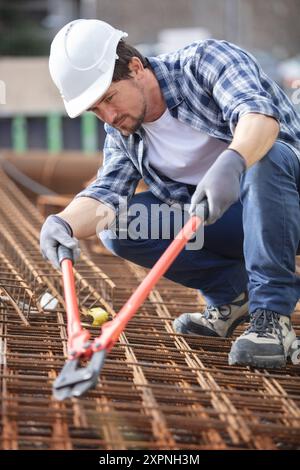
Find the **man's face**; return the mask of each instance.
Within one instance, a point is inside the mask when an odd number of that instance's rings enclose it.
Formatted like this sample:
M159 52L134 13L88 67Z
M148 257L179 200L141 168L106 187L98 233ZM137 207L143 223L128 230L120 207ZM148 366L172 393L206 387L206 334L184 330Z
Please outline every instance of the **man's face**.
M145 96L141 85L134 78L130 78L116 82L113 82L104 96L89 109L95 113L99 119L119 130L123 135L127 136L137 131L143 123L147 108Z

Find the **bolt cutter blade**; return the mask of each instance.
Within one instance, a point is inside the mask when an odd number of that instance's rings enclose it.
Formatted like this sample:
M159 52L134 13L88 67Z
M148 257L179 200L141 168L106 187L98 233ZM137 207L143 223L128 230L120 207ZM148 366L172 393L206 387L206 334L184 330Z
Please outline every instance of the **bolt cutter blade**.
M79 382L91 379L91 373L87 367L78 367L79 359L75 359L67 361L60 374L55 381L53 385L54 389L65 388L63 387L71 386Z
M99 376L105 360L107 354L107 350L101 350L95 353L94 353L90 362L86 369L90 375L90 379L77 383L72 389L72 396L78 397L85 393L88 390L96 387Z
M65 400L67 398L72 398L72 387L68 387L57 389L56 390L53 386L53 396L56 400L61 401Z
M106 350L101 350L94 353L89 363L86 367L78 367L79 363L79 359L76 359L67 361L60 374L55 381L53 385L53 396L59 400L64 400L65 398L76 397L80 396L88 390L96 386L101 369L102 368L107 354Z

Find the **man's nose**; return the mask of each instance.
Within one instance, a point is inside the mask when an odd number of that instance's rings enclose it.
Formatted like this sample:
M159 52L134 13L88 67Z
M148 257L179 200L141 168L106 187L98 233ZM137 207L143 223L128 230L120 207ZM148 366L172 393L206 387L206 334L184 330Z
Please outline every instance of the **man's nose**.
M98 107L96 111L96 114L101 120L110 125L113 123L117 116L117 112L111 107L108 107L100 109L100 107Z

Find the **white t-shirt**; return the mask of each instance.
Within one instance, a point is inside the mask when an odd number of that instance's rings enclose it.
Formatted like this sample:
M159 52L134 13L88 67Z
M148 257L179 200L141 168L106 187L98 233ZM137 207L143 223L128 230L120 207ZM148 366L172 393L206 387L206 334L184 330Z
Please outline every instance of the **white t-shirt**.
M172 116L167 108L163 115L155 121L142 124L145 131L145 138L148 151L148 156L150 164L161 173L176 181L193 185L197 185L207 171L215 161L222 151L228 147L229 143L220 140L202 132L194 129L188 125L179 121Z

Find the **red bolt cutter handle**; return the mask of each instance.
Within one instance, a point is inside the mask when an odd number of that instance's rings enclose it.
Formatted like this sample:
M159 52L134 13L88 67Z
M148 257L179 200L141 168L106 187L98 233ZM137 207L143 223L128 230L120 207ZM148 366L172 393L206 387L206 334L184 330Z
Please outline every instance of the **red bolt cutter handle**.
M68 332L69 338L68 345L70 353L69 358L53 385L53 392L56 399L61 400L72 397L78 397L91 388L95 387L107 353L113 346L129 321L144 301L153 287L164 274L183 248L196 232L200 225L208 216L208 207L206 199L202 202L204 214L201 218L197 215L192 216L148 274L117 315L113 320L103 325L101 334L91 345L89 341L89 332L84 330L81 326L76 297L74 278L72 264L72 253L66 247L59 247L58 252L63 275L68 325ZM77 367L81 356L89 356L92 355L89 365L85 367Z
M167 249L148 274L136 290L131 296L113 320L102 325L102 334L93 341L93 350L98 351L104 349L110 350L113 346L121 333L125 328L128 322L134 315L138 309L142 304L154 286L164 274L181 251L197 230L202 222L207 218L208 210L206 199L203 203L203 210L204 214L202 218L196 215L192 216L189 220L177 235Z
M58 256L62 271L67 317L68 345L69 359L85 355L90 355L89 345L90 333L81 326L80 316L79 312L74 279L72 250L60 245L58 248Z

